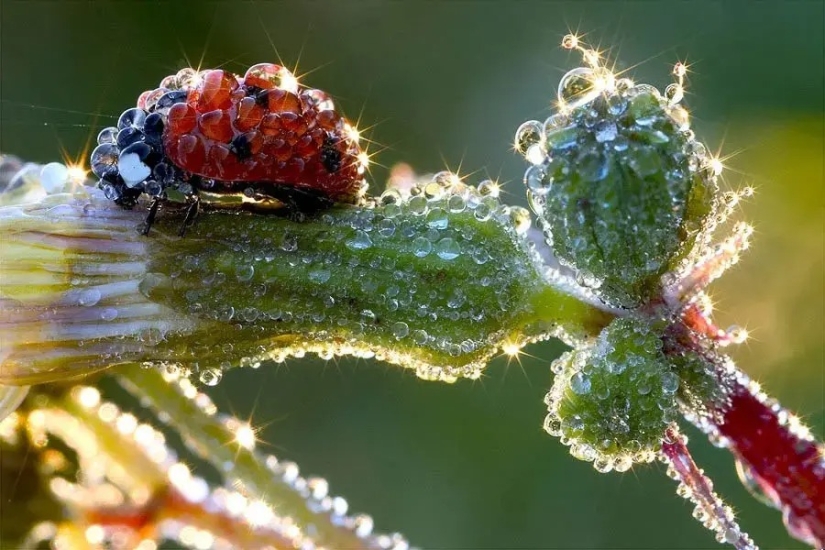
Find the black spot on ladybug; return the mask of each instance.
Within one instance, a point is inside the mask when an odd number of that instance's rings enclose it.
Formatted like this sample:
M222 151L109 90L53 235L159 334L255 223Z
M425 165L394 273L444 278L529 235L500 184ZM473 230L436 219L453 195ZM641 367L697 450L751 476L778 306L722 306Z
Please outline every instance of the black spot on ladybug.
M342 156L340 152L336 147L338 140L327 135L324 140L321 150L321 159L322 163L329 173L336 173L341 167Z
M246 96L254 98L257 105L262 106L260 107L268 108L268 91L256 86L246 86Z
M252 156L249 140L245 134L242 134L237 136L231 141L229 149L236 156L239 161L244 161Z

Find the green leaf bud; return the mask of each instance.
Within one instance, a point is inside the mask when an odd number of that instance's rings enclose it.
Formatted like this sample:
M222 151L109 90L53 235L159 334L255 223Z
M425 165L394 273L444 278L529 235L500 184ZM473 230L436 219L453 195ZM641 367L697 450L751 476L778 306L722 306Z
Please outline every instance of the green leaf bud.
M552 366L557 375L553 386L546 398L549 411L544 427L551 435L560 436L563 443L570 445L572 455L592 462L599 471L626 471L633 463L652 460L659 449L665 428L678 417L676 396L681 380L672 370L661 351L662 341L648 323L630 318L619 318L610 323L593 344L564 354Z
M659 294L662 275L677 268L712 223L717 192L716 181L721 165L692 134L685 109L679 105L681 82L663 96L654 87L616 78L605 67L574 69L563 78L559 90L559 111L543 123L543 135L536 132L537 122L524 123L516 135L516 147L532 164L524 176L530 202L559 260L577 270L585 282L609 305L634 309Z

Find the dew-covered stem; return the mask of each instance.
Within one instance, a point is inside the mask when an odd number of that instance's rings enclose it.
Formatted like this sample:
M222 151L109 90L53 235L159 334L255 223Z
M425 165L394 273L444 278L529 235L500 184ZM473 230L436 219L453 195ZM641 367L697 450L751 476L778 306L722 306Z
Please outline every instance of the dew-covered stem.
M712 483L695 464L687 447L685 439L674 425L667 430L662 446L661 454L669 469L671 476L680 481L679 493L695 502L694 517L710 529L716 532L718 541L730 544L738 550L757 550L751 538L740 529L734 518L732 510L722 502L713 490Z
M756 384L743 376L729 382L726 402L713 409L709 418L717 418L716 428L739 462L741 476L750 489L763 496L782 512L787 529L795 537L818 547L825 546L825 446L817 442L797 417L766 396Z
M571 344L597 334L612 315L556 288L526 234L530 224L526 212L461 183L429 184L430 194L405 195L388 191L378 205L335 208L301 223L280 217L230 212L204 212L183 239L177 236L182 219L173 212L162 212L149 237L134 231L143 214L122 210L94 189L52 196L31 204L0 207L2 298L3 356L0 383L12 385L30 384L84 374L118 364L173 364L213 381L227 368L315 352L327 359L339 354L372 357L412 369L422 378L449 381L462 377L477 378L489 360L503 349L516 350L528 342L556 336Z
M168 379L156 369L133 368L120 371L118 379L122 386L158 413L167 424L180 429L182 440L192 452L214 466L224 477L227 482L251 498L262 499L277 511L279 516L290 519L302 533L310 533L316 545L332 548L364 549L376 546L372 537L362 535L350 519L323 506L312 498L312 491L307 490L306 481L299 478L295 464L279 464L269 467L266 458L239 442L238 433L212 411L199 407L193 395L185 396L173 377Z

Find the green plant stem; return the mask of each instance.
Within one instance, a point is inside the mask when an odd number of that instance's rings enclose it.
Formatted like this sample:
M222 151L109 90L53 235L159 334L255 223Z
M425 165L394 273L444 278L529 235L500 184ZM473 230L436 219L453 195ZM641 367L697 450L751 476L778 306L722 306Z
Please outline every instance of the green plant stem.
M329 359L337 354L371 357L415 370L422 378L452 381L460 377L478 377L491 358L502 351L511 353L530 342L557 336L571 345L596 335L612 315L554 286L526 234L526 212L465 186L431 199L419 195L372 207L336 207L300 223L276 216L222 211L203 213L184 238L178 236L181 219L172 212L163 212L148 237L134 231L144 214L124 211L92 188L79 195L56 195L29 206L0 208L0 273L8 300L0 301L6 353L0 383L11 385L33 384L77 376L115 365L174 364L188 371L218 370L313 352Z

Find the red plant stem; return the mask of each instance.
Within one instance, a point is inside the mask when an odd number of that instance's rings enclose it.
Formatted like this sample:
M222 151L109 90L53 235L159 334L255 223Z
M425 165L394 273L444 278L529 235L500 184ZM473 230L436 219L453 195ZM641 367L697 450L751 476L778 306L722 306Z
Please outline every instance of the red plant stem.
M731 544L738 550L747 550L755 547L749 537L741 531L729 510L714 492L710 481L696 465L691 456L683 437L675 427L667 429L661 452L678 475L678 479L689 489L692 501L713 520L711 528L722 534L722 540Z
M744 375L731 382L727 400L711 411L717 419L716 426L720 433L729 440L730 449L745 465L763 493L782 511L787 528L792 535L819 548L825 547L825 458L822 446L795 430L788 413L759 392Z

